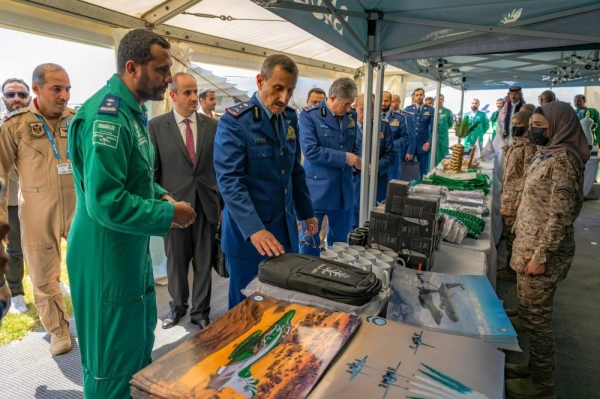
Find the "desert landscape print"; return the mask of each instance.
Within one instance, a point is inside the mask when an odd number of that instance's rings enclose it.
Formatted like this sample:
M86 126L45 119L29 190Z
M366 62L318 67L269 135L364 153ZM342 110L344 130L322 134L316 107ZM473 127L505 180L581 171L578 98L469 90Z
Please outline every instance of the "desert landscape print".
M359 317L337 312L330 312L277 300L255 293L227 313L208 328L200 332L134 376L131 382L134 398L305 398L337 354L354 333L361 321Z

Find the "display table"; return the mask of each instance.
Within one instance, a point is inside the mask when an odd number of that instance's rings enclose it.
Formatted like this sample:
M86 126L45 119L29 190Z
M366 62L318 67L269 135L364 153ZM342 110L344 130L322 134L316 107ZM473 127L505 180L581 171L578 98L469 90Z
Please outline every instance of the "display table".
M597 155L591 157L586 163L585 167L584 176L584 184L583 191L584 197L588 196L596 179L596 176L600 160Z
M459 275L485 275L489 276L488 272L490 268L487 264L487 256L483 251L467 250L455 245L450 245L446 242L442 242L439 249L435 252L434 263L431 272ZM494 287L495 274L494 279L490 281Z
M471 256L470 252L476 252L484 255L483 258L483 268L484 272L476 274L483 274L487 275L493 287L496 288L497 252L492 227L493 223L492 219L493 195L492 186L488 195L484 197L484 204L490 211L490 215L482 218L485 222L485 227L478 239L467 237L459 244L447 242L443 242L442 247L435 253L434 266L433 271L440 272L437 268L439 264L443 262L444 268L448 267L450 269L457 268L461 268L466 259L479 259L478 255L475 257ZM478 167L480 172L493 178L493 161L482 161ZM456 257L446 258L446 254L441 252L445 249L451 251L453 255L463 250L469 251L469 253ZM474 270L480 270L481 265L477 264ZM470 274L468 273L454 273L450 272L450 274ZM451 250L450 248L456 249L458 252ZM453 264L454 260L456 260L457 264Z

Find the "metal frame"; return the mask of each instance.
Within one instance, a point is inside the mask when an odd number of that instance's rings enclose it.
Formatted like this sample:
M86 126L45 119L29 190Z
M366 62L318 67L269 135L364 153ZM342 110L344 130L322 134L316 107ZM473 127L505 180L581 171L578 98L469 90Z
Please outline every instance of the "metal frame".
M144 13L141 17L143 19L149 23L156 25L162 24L190 8L203 0L167 0Z

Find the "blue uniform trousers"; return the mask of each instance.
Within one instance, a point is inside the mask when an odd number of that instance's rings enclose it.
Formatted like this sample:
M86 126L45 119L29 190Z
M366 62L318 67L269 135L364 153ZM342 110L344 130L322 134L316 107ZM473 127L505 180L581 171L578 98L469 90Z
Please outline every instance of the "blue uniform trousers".
M353 208L351 207L341 211L317 211L315 212L318 223L318 231L321 231L322 222L325 215L328 215L327 237L327 241L330 245L336 242L347 242L348 236L351 229L351 225L353 214ZM303 243L300 244L300 253L317 257L320 256L320 238L318 233L313 235L315 245L315 249ZM306 226L304 222L302 222L302 229L300 237L302 239L306 233ZM308 237L304 239L312 245L312 238Z
M430 168L430 154L431 148L427 151L423 151L422 146L423 144L418 143L417 146L416 153L419 164L420 171L420 175L421 179L429 172Z

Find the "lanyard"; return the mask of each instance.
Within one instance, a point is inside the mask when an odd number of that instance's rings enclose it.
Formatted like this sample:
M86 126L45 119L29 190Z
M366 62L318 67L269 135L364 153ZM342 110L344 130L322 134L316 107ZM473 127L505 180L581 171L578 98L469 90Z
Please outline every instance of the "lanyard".
M38 119L42 122L44 129L52 147L55 156L58 161L60 161L60 155L58 150L54 139L47 125L44 120L40 115L36 114L35 114ZM66 120L66 127L68 133L69 127L69 119L67 115ZM70 157L69 151L67 150L66 158L69 159Z

